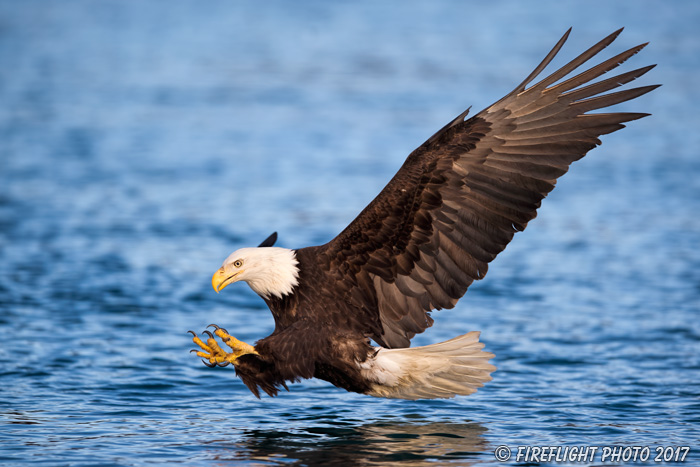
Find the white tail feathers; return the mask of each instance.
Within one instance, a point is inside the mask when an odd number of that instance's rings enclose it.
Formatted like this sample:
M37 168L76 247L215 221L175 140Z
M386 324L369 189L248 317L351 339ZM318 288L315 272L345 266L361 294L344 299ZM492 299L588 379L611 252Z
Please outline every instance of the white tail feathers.
M449 398L459 395L468 395L473 393L486 382L491 380L490 373L497 369L487 361L495 356L491 353L482 351L484 344L478 341L480 333L474 331L443 342L421 347L394 349L380 348L376 354L359 365L363 376L375 383L367 394L378 397L410 399L424 399Z

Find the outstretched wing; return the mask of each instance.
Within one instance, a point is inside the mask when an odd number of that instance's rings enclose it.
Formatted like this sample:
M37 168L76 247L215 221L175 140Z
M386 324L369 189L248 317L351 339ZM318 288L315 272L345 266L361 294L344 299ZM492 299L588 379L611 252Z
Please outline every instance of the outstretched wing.
M643 48L646 44L632 48L572 77L572 72L613 42L622 30L615 32L537 84L527 87L543 70L560 50L569 35L569 29L535 70L510 94L465 122L466 112L448 124L412 153L395 176L382 191L341 234L318 250L333 277L343 288L343 299L362 309L376 323L368 331L380 345L392 348L409 346L411 338L431 325L430 310L454 307L473 281L485 277L489 263L536 214L542 200L554 187L556 180L567 171L570 165L600 143L599 136L624 128L623 123L649 115L642 113L586 113L636 98L656 88L648 86L604 94L645 74L653 65L637 69L591 84L592 80L615 68Z

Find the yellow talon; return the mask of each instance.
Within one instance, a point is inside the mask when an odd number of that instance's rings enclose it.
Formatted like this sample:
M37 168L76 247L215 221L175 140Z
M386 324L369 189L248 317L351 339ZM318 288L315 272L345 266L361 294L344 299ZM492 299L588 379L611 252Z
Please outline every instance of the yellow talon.
M206 343L192 331L193 338L193 342L204 351L197 350L196 355L206 360L207 366L226 366L230 363L235 364L237 359L241 356L247 354L257 354L254 347L231 336L223 329L223 328L213 325L216 329L214 333L229 347L232 349L232 352L225 352L219 345L210 331L204 331L209 337Z
M246 343L241 341L230 335L222 328L217 328L214 333L215 334L222 339L223 342L228 346L239 356L246 354L258 354L254 347Z
M204 350L206 350L209 354L213 353L212 349L203 342L197 335L193 333L194 337L193 338L193 342L203 349ZM198 356L202 356L204 355L200 355Z

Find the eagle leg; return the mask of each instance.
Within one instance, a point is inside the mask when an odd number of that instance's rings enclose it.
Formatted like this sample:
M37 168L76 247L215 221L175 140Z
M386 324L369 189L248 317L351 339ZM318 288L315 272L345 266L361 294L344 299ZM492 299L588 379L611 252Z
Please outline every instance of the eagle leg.
M214 333L233 351L227 352L222 349L217 342L212 333L207 330L202 332L208 336L206 343L193 331L189 331L193 336L193 342L203 350L194 349L195 354L204 359L204 364L211 367L216 366L225 367L232 363L235 364L238 357L242 355L252 353L257 354L254 347L231 336L224 329L217 326L213 325L216 329Z

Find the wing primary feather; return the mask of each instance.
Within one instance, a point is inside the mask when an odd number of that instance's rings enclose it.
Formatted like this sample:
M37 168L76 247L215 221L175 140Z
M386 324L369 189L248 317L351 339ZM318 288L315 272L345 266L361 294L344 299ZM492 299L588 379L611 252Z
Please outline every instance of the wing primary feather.
M628 59L643 49L649 43L646 43L630 49L611 58L590 69L583 72L567 80L548 88L548 91L565 95L565 93L606 73L621 65ZM656 65L650 65L652 66L640 69L649 68L635 77L640 76Z
M575 107L577 112L584 113L593 110L618 104L635 98L645 94L661 86L659 85L648 85L650 86L645 86L598 96L572 103L569 107Z
M533 139L575 133L584 129L592 129L598 126L618 125L622 123L642 118L651 115L646 113L621 112L619 113L600 113L585 115L580 115L573 119L569 120L564 119L552 121L540 120L519 124L517 129L511 135L509 140L516 141L522 139Z
M535 79L549 64L559 52L568 38L573 28L569 28L562 37L555 45L537 67L508 95L502 100L524 91L527 85ZM620 29L617 34L622 31Z
M590 111L618 104L633 99L649 92L659 87L661 85L650 85L602 95L570 103L565 106L545 106L538 110L523 116L518 117L519 122L526 123L541 120L568 120Z
M561 98L569 101L574 102L609 91L628 83L642 76L650 70L654 68L657 65L651 65L646 67L645 67L618 75L596 83L591 84L582 88L570 91L562 95Z
M620 28L606 37L571 61L538 83L532 86L531 90L538 89L542 89L564 77L596 55L614 41L624 29Z
M258 246L259 248L264 247L269 247L273 246L276 241L278 236L277 232L274 232L267 238Z

